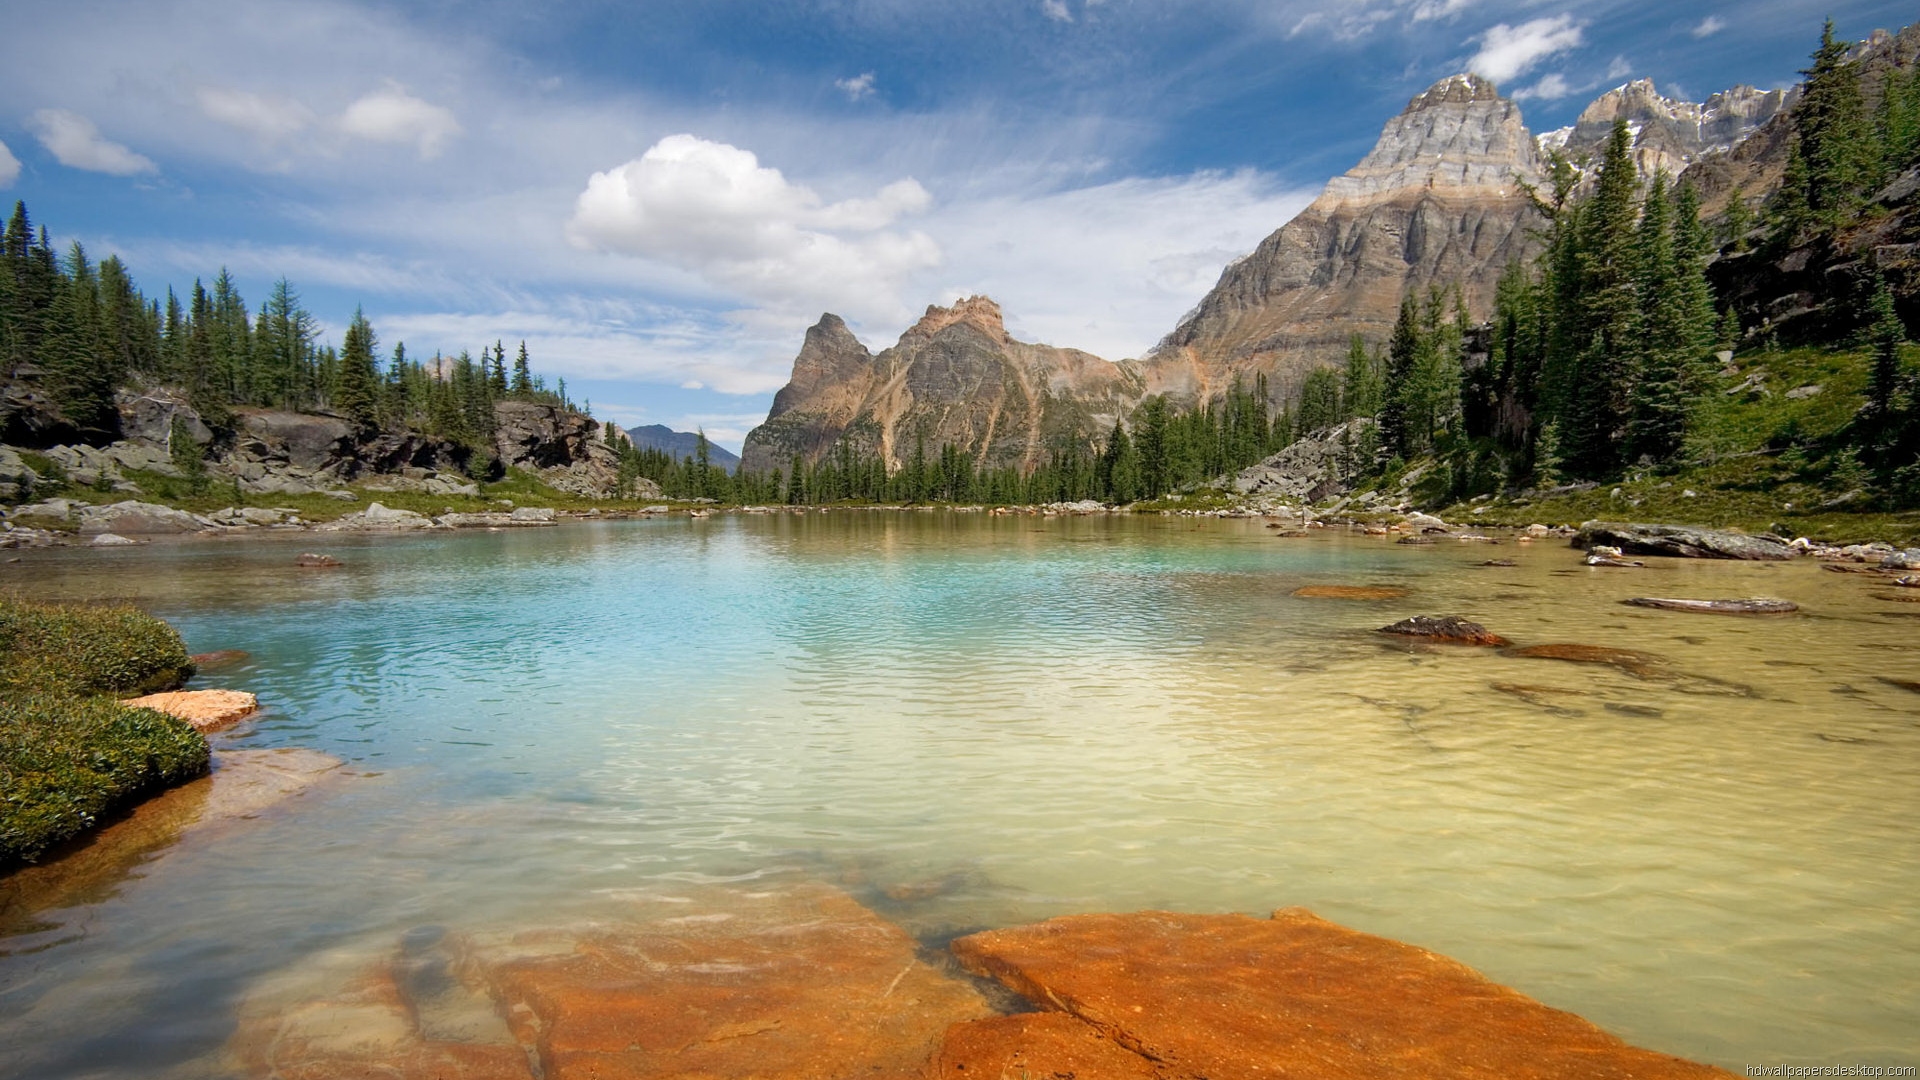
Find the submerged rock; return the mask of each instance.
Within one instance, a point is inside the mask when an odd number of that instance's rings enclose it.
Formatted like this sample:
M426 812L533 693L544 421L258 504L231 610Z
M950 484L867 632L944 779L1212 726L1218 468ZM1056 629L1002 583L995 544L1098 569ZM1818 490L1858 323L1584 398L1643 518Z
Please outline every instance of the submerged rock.
M1719 1069L1632 1046L1573 1014L1549 1008L1446 957L1410 945L1348 929L1297 908L1279 911L1271 918L1150 912L1069 916L1034 925L971 935L953 942L952 951L970 971L996 979L1040 1006L1069 1014L1139 1059L1141 1065L1166 1078L1393 1076L1539 1078L1698 1078L1731 1076ZM1103 1049L1071 1041L1058 1024L1031 1021L1036 1055L1084 1048L1091 1062L1113 1060ZM971 1024L955 1031L951 1042L985 1044L984 1063L1012 1057L1005 1035L1018 1036L1026 1025L991 1022L1002 1028L969 1041ZM1112 1074L1089 1068L1086 1077L1145 1075L1120 1063Z
M1624 604L1641 607L1689 612L1721 614L1753 614L1766 615L1791 613L1799 610L1798 605L1790 601L1769 598L1715 599L1701 600L1695 599L1638 597L1620 601Z
M1606 664L1637 673L1644 673L1655 665L1665 663L1664 659L1653 654L1631 650L1573 643L1552 643L1511 649L1506 655L1523 658L1551 659L1579 663Z
M193 655L188 658L198 671L205 671L243 662L250 658L250 654L244 650L229 649L217 650Z
M343 565L340 560L330 555L314 553L302 553L295 558L295 566L307 568L337 568Z
M1770 535L1754 535L1676 525L1610 523L1594 521L1583 524L1572 540L1572 546L1585 549L1598 545L1616 546L1624 554L1771 561L1791 559L1796 553L1787 541Z
M258 711L258 702L254 693L225 689L206 689L163 692L125 700L123 704L131 707L150 708L186 721L203 734L220 730Z
M1421 615L1412 617L1379 629L1380 633L1408 636L1434 641L1440 641L1479 646L1503 646L1508 644L1507 640L1489 631L1482 625L1457 616L1433 616Z
M584 1078L911 1077L922 1075L951 1025L992 1014L975 987L922 961L912 938L835 888L804 882L737 890L661 883L659 893L636 896L626 918L584 926L424 936L326 986L314 987L304 964L249 996L229 1049L243 1075L278 1079L368 1076L577 1080Z
M1405 588L1386 586L1309 585L1294 590L1291 595L1302 598L1333 599L1367 601L1389 600L1403 598L1409 594Z
M929 1073L940 1080L998 1080L1002 1078L1073 1078L1077 1080L1158 1080L1163 1075L1152 1060L1123 1047L1091 1024L1063 1012L1043 1012L994 1017L954 1025L949 1031Z

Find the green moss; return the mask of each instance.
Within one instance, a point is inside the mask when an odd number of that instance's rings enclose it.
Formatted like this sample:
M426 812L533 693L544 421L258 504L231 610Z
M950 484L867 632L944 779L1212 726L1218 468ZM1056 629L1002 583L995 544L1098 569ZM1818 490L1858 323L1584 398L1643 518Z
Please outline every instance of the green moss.
M103 816L154 790L205 774L210 764L206 739L185 722L147 708L129 708L105 696L87 698L55 693L10 691L0 698L0 871L36 859L48 849L95 825Z
M0 596L0 694L51 692L78 695L151 692L180 686L193 672L183 641L165 622L129 606L79 606L30 604Z

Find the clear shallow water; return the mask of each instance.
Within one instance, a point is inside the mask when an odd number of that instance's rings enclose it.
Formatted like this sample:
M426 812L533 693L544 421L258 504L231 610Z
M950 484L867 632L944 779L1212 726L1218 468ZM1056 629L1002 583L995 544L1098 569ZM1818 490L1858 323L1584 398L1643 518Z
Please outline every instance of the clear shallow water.
M557 921L616 910L620 893L655 882L798 870L838 883L926 940L1074 911L1152 907L1260 912L1289 905L1440 951L1641 1044L1719 1063L1920 1063L1920 696L1876 677L1920 678L1920 604L1875 598L1897 590L1813 567L1663 561L1644 572L1586 569L1561 543L1406 547L1344 534L1279 540L1256 522L1113 518L1046 520L918 513L841 513L635 522L375 540L316 538L39 553L0 566L0 587L42 597L132 596L177 625L195 651L242 647L253 660L204 681L258 691L270 712L230 746L308 746L346 758L356 775L215 845L183 844L54 928L0 942L0 1076L206 1075L251 986L340 950L385 948L413 928ZM1642 649L1667 659L1651 676L1479 650L1399 648L1370 629L1421 611L1468 613L1521 644L1568 641ZM1621 597L1783 595L1805 614L1754 620L1630 609ZM1291 597L1301 584L1400 584L1407 599L1358 603ZM330 550L349 565L324 573L290 566L298 550Z

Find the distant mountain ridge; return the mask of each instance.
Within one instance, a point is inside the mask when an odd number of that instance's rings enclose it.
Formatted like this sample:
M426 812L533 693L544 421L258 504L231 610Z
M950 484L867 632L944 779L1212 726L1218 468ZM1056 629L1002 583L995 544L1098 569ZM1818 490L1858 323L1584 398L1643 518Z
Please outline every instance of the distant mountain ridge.
M667 453L677 459L693 458L696 454L699 434L676 431L664 425L655 424L624 429L636 449L656 449ZM731 473L738 468L741 458L709 440L709 462Z
M1592 157L1617 118L1628 120L1640 168L1696 176L1741 159L1750 141L1777 141L1795 92L1736 87L1699 104L1663 97L1647 79L1608 90L1586 108L1575 125L1537 138L1526 128L1518 106L1482 76L1460 73L1434 83L1385 124L1373 149L1349 171L1330 180L1316 201L1223 271L1216 285L1145 357L1108 363L1081 351L1015 342L1005 331L997 304L983 296L933 308L891 348L874 356L830 313L808 331L788 384L776 397L766 422L748 434L743 456L749 470L784 466L794 454L816 463L843 439L900 467L919 439L933 456L950 444L988 464L1032 467L1064 439L1090 446L1146 396L1164 394L1180 405L1219 399L1235 382L1250 387L1264 377L1274 406L1292 399L1309 371L1342 363L1353 333L1375 344L1385 341L1406 293L1456 285L1472 318L1487 318L1504 268L1538 253L1545 223L1533 195L1547 187L1547 154L1558 149L1578 164Z

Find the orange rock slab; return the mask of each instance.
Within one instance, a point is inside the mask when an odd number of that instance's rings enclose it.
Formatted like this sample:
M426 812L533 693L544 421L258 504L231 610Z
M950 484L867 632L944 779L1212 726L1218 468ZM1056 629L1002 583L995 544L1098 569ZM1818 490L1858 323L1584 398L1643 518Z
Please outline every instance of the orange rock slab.
M1024 927L978 933L953 942L952 950L969 970L998 980L1038 1005L1070 1013L1120 1046L1154 1062L1165 1077L1294 1080L1394 1076L1483 1080L1659 1080L1732 1076L1721 1070L1629 1045L1577 1016L1547 1007L1442 955L1329 923L1301 909L1286 909L1267 920L1238 915L1192 915L1158 912L1070 916Z
M185 721L204 734L220 730L258 711L258 701L254 694L235 690L209 689L162 692L125 700L123 704L132 707L151 708Z
M623 916L580 925L453 934L425 951L406 947L333 984L292 994L264 991L246 1006L231 1051L242 1075L257 1077L377 1076L487 1080L506 1076L562 1080L637 1080L672 1077L840 1080L923 1077L949 1026L993 1013L970 981L921 960L913 939L834 887L799 882L754 889L662 886L659 893L635 897Z
M997 1017L953 1025L930 1071L935 1080L1158 1080L1163 1075L1149 1059L1119 1046L1090 1024L1061 1012L1046 1012Z

